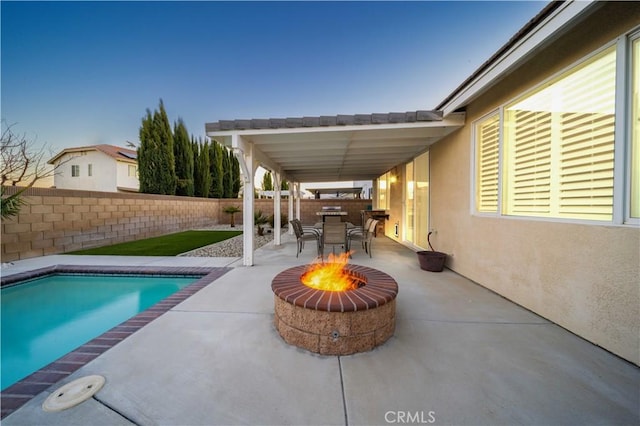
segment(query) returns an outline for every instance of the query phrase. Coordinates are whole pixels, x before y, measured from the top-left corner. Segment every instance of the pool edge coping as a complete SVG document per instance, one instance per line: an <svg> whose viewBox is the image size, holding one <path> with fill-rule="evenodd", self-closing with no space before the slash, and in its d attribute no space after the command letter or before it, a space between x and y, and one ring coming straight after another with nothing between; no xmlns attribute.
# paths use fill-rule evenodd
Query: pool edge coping
<svg viewBox="0 0 640 426"><path fill-rule="evenodd" d="M233 269L227 266L219 267L181 267L159 266L71 265L53 265L3 277L0 282L0 287L6 287L21 281L58 273L93 274L98 273L107 274L145 275L200 276L196 281L161 300L152 306L85 343L0 392L0 421L11 414L39 394L67 377L117 344Z"/></svg>

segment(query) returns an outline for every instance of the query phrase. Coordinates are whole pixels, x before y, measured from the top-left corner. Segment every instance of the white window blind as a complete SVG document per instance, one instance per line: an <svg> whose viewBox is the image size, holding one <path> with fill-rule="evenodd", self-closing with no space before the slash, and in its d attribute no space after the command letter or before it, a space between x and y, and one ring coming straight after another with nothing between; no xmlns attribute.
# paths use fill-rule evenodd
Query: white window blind
<svg viewBox="0 0 640 426"><path fill-rule="evenodd" d="M556 79L539 90L516 101L505 109L505 152L503 208L503 214L599 220L611 220L613 205L613 174L615 91L615 49L611 48L589 61Z"/></svg>
<svg viewBox="0 0 640 426"><path fill-rule="evenodd" d="M551 205L551 113L541 111L514 110L507 113L508 121L512 123L510 131L510 140L514 140L505 149L506 159L505 167L508 173L506 180L506 200L507 214L524 215L544 215L550 213Z"/></svg>
<svg viewBox="0 0 640 426"><path fill-rule="evenodd" d="M499 146L499 137L500 125L499 114L496 114L480 122L476 126L476 174L475 178L476 186L476 210L479 212L491 212L496 213L498 209Z"/></svg>

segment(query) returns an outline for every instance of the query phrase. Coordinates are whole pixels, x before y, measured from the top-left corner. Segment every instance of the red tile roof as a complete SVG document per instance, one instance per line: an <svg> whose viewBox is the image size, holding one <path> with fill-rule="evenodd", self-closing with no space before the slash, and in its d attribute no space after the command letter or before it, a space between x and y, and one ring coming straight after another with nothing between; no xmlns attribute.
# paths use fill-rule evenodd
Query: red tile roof
<svg viewBox="0 0 640 426"><path fill-rule="evenodd" d="M52 164L58 159L65 154L70 153L74 153L86 151L99 151L119 161L129 162L137 164L137 151L130 149L107 144L101 144L97 145L85 146L79 147L67 148L63 150L47 162Z"/></svg>

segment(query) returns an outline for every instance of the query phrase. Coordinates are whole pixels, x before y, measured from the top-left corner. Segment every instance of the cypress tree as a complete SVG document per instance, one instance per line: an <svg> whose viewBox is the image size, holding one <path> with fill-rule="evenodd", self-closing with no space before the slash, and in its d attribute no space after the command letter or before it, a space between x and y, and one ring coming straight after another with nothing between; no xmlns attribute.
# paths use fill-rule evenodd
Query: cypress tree
<svg viewBox="0 0 640 426"><path fill-rule="evenodd" d="M137 152L139 179L140 184L139 191L143 193L158 193L155 184L157 181L155 174L158 169L156 166L155 156L157 152L155 141L152 116L151 111L147 108L146 115L142 120L142 124L139 131L139 135L140 143Z"/></svg>
<svg viewBox="0 0 640 426"><path fill-rule="evenodd" d="M232 176L233 172L232 167L232 161L230 157L231 151L223 148L223 177L224 175L223 183L223 187L224 191L223 198L232 198L233 190L233 181Z"/></svg>
<svg viewBox="0 0 640 426"><path fill-rule="evenodd" d="M239 162L235 155L234 156L232 151L230 153L232 160L232 181L233 187L232 194L232 198L237 198L239 194L240 188L241 190L240 168Z"/></svg>
<svg viewBox="0 0 640 426"><path fill-rule="evenodd" d="M209 192L209 198L222 198L224 194L222 162L222 149L216 140L212 140L210 147L210 164L211 186Z"/></svg>
<svg viewBox="0 0 640 426"><path fill-rule="evenodd" d="M174 195L176 186L175 163L173 149L173 138L169 121L162 100L160 100L160 111L155 110L152 116L150 109L143 119L139 134L140 140L140 145L138 149L138 163L140 186L140 192L149 193Z"/></svg>
<svg viewBox="0 0 640 426"><path fill-rule="evenodd" d="M200 151L198 143L192 135L191 138L192 151L193 155L194 169L194 196L201 197L201 188L202 176L200 170Z"/></svg>
<svg viewBox="0 0 640 426"><path fill-rule="evenodd" d="M194 168L194 192L196 197L208 197L211 184L209 149L207 141L203 144L201 140L198 141L192 140L195 167Z"/></svg>
<svg viewBox="0 0 640 426"><path fill-rule="evenodd" d="M176 195L190 196L194 196L194 155L191 142L185 125L182 119L179 119L177 123L174 123L174 145L175 171L177 179Z"/></svg>
<svg viewBox="0 0 640 426"><path fill-rule="evenodd" d="M157 174L158 178L159 194L175 195L177 180L175 170L175 161L173 149L173 138L170 124L162 100L160 100L159 111L155 111L153 119L154 130L157 138L158 150L158 161L157 166L159 170Z"/></svg>
<svg viewBox="0 0 640 426"><path fill-rule="evenodd" d="M268 171L263 175L262 184L262 190L265 191L271 191L274 189L273 184L272 176L270 171Z"/></svg>

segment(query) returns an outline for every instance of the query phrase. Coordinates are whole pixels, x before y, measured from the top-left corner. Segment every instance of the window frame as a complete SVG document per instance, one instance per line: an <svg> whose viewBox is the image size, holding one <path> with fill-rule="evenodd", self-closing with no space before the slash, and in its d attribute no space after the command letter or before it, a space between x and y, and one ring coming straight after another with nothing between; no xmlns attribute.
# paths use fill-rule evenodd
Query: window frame
<svg viewBox="0 0 640 426"><path fill-rule="evenodd" d="M71 177L80 177L80 165L71 165Z"/></svg>
<svg viewBox="0 0 640 426"><path fill-rule="evenodd" d="M632 158L631 153L632 143L631 139L632 125L632 110L631 82L633 62L632 51L634 41L640 39L640 26L599 47L545 79L521 92L515 96L500 103L498 107L483 115L472 123L471 136L471 178L470 204L471 214L475 216L500 218L518 220L529 220L600 225L640 225L640 218L631 217L631 178ZM533 216L529 215L508 215L504 213L504 182L503 178L504 160L505 107L528 95L533 93L596 57L615 45L616 60L614 130L614 171L612 220L601 220L578 218ZM478 211L477 206L476 186L477 140L476 128L478 124L494 115L499 112L499 129L498 208L496 213Z"/></svg>
<svg viewBox="0 0 640 426"><path fill-rule="evenodd" d="M621 76L621 90L616 93L624 110L625 123L621 123L621 131L624 136L620 146L624 153L624 158L621 159L621 168L624 168L624 173L620 173L620 178L624 179L624 187L620 189L621 195L624 200L623 210L620 214L623 218L623 223L636 226L640 225L640 217L635 217L631 216L632 187L633 151L633 130L634 119L633 114L634 110L633 101L633 77L634 67L633 46L634 42L640 43L640 28L637 28L622 38L624 42L619 44L619 51L622 51L623 60L619 63L620 69L624 70L624 76ZM639 68L635 71L640 73L640 57L638 57L636 63ZM640 149L640 141L638 141L638 146ZM637 125L640 126L640 120Z"/></svg>

